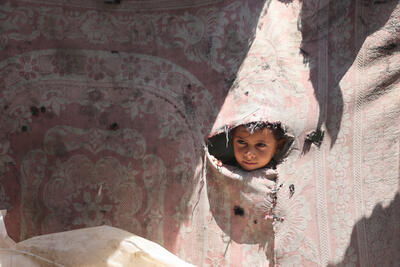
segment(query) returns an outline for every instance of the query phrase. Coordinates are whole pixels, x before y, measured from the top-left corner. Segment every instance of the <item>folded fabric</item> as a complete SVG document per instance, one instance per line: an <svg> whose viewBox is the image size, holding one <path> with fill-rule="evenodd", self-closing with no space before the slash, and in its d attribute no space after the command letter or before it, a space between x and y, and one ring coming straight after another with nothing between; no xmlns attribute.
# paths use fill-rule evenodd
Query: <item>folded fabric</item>
<svg viewBox="0 0 400 267"><path fill-rule="evenodd" d="M98 267L105 266L143 267L162 266L194 266L185 262L165 249L161 246L153 242L125 231L109 226L95 227L75 230L39 236L28 239L14 245L14 247L0 250L0 265L9 267L20 266L94 266Z"/></svg>

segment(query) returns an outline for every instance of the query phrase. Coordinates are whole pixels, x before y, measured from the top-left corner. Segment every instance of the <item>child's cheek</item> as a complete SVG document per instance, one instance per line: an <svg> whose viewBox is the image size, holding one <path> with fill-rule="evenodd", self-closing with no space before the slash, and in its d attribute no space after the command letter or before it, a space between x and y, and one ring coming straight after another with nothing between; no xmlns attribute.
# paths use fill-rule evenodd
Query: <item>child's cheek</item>
<svg viewBox="0 0 400 267"><path fill-rule="evenodd" d="M245 153L245 148L243 147L236 147L238 148L234 149L235 156L237 155L239 157L243 154Z"/></svg>

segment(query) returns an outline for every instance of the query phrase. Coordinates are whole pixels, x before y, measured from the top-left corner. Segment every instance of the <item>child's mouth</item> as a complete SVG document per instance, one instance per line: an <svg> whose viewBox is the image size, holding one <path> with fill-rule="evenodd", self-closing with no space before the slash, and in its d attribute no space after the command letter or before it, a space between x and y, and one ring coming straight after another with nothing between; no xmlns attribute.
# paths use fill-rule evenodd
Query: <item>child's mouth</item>
<svg viewBox="0 0 400 267"><path fill-rule="evenodd" d="M242 162L245 163L247 165L255 165L258 163L254 162L250 162L244 161Z"/></svg>

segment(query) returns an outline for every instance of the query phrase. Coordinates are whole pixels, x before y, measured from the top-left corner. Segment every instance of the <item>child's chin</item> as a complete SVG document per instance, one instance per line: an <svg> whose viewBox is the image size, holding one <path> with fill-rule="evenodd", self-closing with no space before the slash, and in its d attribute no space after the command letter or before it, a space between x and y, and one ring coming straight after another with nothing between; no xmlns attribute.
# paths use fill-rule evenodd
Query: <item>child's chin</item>
<svg viewBox="0 0 400 267"><path fill-rule="evenodd" d="M251 171L256 170L262 167L256 166L250 166L244 165L240 165L242 169L246 170L247 171Z"/></svg>

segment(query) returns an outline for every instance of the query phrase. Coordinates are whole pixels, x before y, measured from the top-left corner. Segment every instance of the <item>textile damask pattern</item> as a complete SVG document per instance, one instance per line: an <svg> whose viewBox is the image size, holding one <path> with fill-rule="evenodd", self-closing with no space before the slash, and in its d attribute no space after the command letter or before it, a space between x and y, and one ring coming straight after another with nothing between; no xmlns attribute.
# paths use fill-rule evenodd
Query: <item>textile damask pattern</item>
<svg viewBox="0 0 400 267"><path fill-rule="evenodd" d="M178 1L141 1L142 5L150 6L162 10L157 12L139 12L142 8L134 1L123 1L122 6L116 5L117 9L111 6L111 11L119 10L116 12L110 12L110 6L104 5L99 5L98 1L69 3L45 1L40 5L27 5L23 3L36 1L7 2L0 7L2 27L1 47L12 50L17 49L13 44L23 41L32 42L49 41L61 47L67 47L76 45L80 49L84 49L78 45L83 41L90 46L125 48L136 48L152 46L167 50L169 54L179 49L188 60L193 62L203 62L213 69L219 72L227 71L228 80L240 64L240 58L244 56L248 48L248 40L254 31L256 20L250 16L258 11L262 3L247 1L241 3L237 1L232 1L222 6L194 9L190 9L182 14L181 11L169 12L163 11L162 5L171 4L179 10L186 5ZM192 6L200 5L200 1L191 1ZM206 1L201 1L201 5L211 4ZM98 8L88 9L92 4ZM80 8L84 5L84 9L75 7L79 3ZM210 1L218 4L218 0Z"/></svg>
<svg viewBox="0 0 400 267"><path fill-rule="evenodd" d="M8 210L6 224L9 235L17 241L37 235L105 224L121 228L157 242L186 261L199 266L380 266L395 266L399 262L400 236L398 225L400 218L400 154L399 43L400 7L398 1L328 0L195 1L179 0L123 1L3 0L0 4L0 208ZM203 148L205 137L236 125L241 120L264 119L282 121L294 137L293 150L276 171L280 186L275 213L285 219L273 224L250 217L251 203L245 207L243 218L234 213L235 206L252 199L257 201L265 197L261 190L267 181L254 179L242 191L234 186L239 181L224 183L214 177ZM321 146L307 143L307 135L318 128L326 132Z"/></svg>
<svg viewBox="0 0 400 267"><path fill-rule="evenodd" d="M20 205L11 210L10 217L20 223L20 228L10 234L23 239L34 235L55 232L68 229L107 224L116 226L147 237L167 246L173 232L164 233L164 227L176 230L183 219L173 214L187 212L188 206L176 210L174 206L180 206L179 201L186 204L188 195L183 189L193 187L194 169L201 155L195 140L204 135L215 111L211 96L192 75L179 67L159 58L132 54L119 54L117 58L108 52L44 50L19 55L2 64L3 80L7 87L3 92L2 105L3 136L2 173L10 179L19 177ZM6 180L2 185L4 204L13 205L9 200L16 196L14 191L9 191ZM66 75L65 67L71 64L83 67ZM65 59L64 66L55 63L61 57ZM119 73L118 85L114 83L115 73ZM20 169L20 176L9 176ZM177 203L169 207L166 199ZM128 75L135 70L134 78Z"/></svg>

